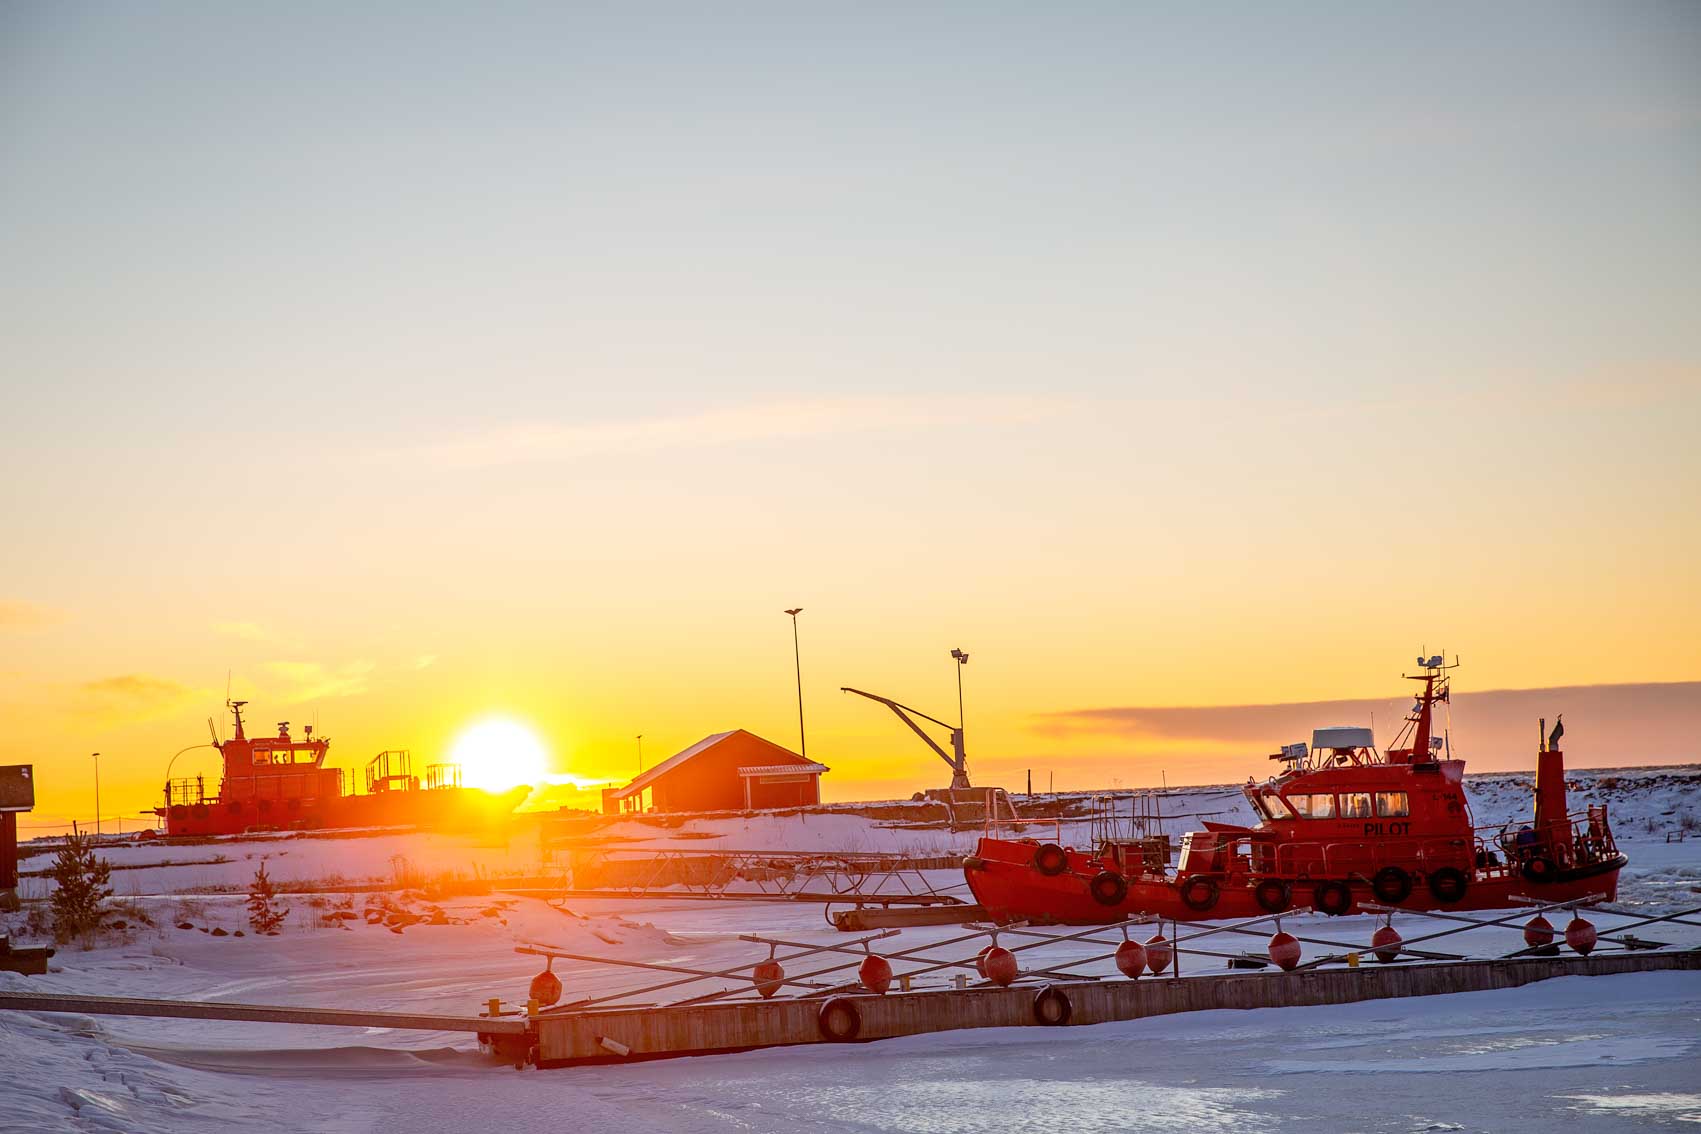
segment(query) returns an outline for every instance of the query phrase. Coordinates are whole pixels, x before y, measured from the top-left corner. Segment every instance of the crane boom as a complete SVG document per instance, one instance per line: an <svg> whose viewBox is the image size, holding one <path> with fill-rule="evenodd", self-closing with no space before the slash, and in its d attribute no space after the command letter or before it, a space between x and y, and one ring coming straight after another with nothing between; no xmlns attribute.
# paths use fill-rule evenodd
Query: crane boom
<svg viewBox="0 0 1701 1134"><path fill-rule="evenodd" d="M963 730L920 711L889 698L850 687L841 687L841 691L855 694L885 705L953 770L952 789L969 788ZM949 754L918 724L911 714L948 729L953 751Z"/></svg>

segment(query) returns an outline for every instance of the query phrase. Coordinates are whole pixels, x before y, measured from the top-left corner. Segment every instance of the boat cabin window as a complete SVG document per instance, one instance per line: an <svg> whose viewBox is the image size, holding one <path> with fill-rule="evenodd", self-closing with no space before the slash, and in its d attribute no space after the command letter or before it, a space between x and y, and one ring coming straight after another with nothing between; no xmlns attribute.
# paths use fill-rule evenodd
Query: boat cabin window
<svg viewBox="0 0 1701 1134"><path fill-rule="evenodd" d="M1357 819L1370 818L1372 814L1371 797L1370 793L1343 793L1340 797L1340 814L1342 818Z"/></svg>
<svg viewBox="0 0 1701 1134"><path fill-rule="evenodd" d="M1335 798L1333 794L1300 794L1288 797L1287 801L1298 815L1305 818L1320 819L1332 818L1335 813Z"/></svg>
<svg viewBox="0 0 1701 1134"><path fill-rule="evenodd" d="M1294 818L1294 814L1292 810L1282 798L1272 793L1258 797L1262 805L1262 809L1268 818L1279 820L1290 820Z"/></svg>
<svg viewBox="0 0 1701 1134"><path fill-rule="evenodd" d="M1403 817L1410 815L1408 795L1404 792L1377 792L1375 796L1376 814L1381 817Z"/></svg>
<svg viewBox="0 0 1701 1134"><path fill-rule="evenodd" d="M252 755L252 763L257 766L314 763L314 755L312 751L289 748L269 749L255 748Z"/></svg>

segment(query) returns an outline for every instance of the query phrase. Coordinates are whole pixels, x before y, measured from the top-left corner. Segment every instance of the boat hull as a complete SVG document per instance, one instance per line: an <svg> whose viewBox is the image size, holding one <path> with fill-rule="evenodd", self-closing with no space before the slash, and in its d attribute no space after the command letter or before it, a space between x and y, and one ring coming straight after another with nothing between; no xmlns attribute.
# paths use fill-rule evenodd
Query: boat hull
<svg viewBox="0 0 1701 1134"><path fill-rule="evenodd" d="M530 789L522 787L498 794L463 787L387 792L319 798L212 800L157 809L163 816L166 837L201 837L239 834L259 830L306 830L397 826L451 829L481 827L507 816L524 800Z"/></svg>
<svg viewBox="0 0 1701 1134"><path fill-rule="evenodd" d="M1082 852L1068 852L1066 869L1055 875L1044 874L1033 864L1037 844L1032 841L982 838L974 855L964 860L964 874L975 899L995 921L1083 925L1112 923L1142 914L1180 921L1253 919L1274 912L1259 903L1249 879L1224 879L1211 905L1203 910L1186 904L1176 878L1149 874L1127 877L1127 893L1117 904L1102 904L1091 892L1090 881L1109 865ZM1514 907L1529 902L1563 902L1601 894L1609 901L1615 897L1619 873L1628 860L1618 855L1537 884L1513 872L1477 872L1467 877L1464 893L1455 901L1439 901L1422 879L1416 880L1407 899L1397 902L1378 902L1366 878L1344 878L1353 898L1347 913L1360 912L1361 903L1392 905L1415 911L1497 909ZM1311 906L1314 888L1326 879L1292 881L1290 907Z"/></svg>

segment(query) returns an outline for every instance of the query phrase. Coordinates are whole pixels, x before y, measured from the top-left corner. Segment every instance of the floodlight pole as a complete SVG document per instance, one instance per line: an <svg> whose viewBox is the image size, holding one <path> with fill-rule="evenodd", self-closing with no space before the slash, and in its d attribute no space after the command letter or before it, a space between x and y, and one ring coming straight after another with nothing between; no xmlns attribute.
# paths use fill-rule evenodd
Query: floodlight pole
<svg viewBox="0 0 1701 1134"><path fill-rule="evenodd" d="M951 651L951 655L957 662L957 681L959 697L959 730L963 729L965 722L965 717L963 707L962 671L969 657L967 653L958 648Z"/></svg>
<svg viewBox="0 0 1701 1134"><path fill-rule="evenodd" d="M98 760L100 753L95 751L92 755L94 762L94 773L96 836L98 842L101 834L101 814L99 788L99 767Z"/></svg>
<svg viewBox="0 0 1701 1134"><path fill-rule="evenodd" d="M635 738L637 743L638 769L639 773L643 772L642 744L643 734L637 734Z"/></svg>
<svg viewBox="0 0 1701 1134"><path fill-rule="evenodd" d="M794 666L796 673L800 742L800 755L806 757L807 753L801 680L800 648L798 632L797 615L802 612L802 608L791 608L783 611L792 617L794 633Z"/></svg>

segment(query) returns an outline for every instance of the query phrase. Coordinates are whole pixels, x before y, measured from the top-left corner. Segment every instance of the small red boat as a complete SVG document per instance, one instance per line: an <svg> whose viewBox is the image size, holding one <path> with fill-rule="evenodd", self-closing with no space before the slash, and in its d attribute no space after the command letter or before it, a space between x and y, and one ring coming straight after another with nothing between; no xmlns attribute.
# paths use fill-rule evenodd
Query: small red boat
<svg viewBox="0 0 1701 1134"><path fill-rule="evenodd" d="M348 791L344 769L323 766L331 743L308 726L299 740L291 735L288 722L280 722L275 737L248 738L241 712L247 701L228 702L234 717L234 736L228 740L211 742L223 757L223 775L218 793L208 796L201 776L166 780L164 805L155 808L168 837L226 835L251 831L398 826L450 829L480 826L511 813L531 791L524 785L499 794L460 786L460 766L446 763L427 765L424 784L411 773L411 755L406 751L385 751L365 766L365 793Z"/></svg>
<svg viewBox="0 0 1701 1134"><path fill-rule="evenodd" d="M1434 731L1434 707L1449 700L1449 667L1436 656L1420 660L1422 689L1392 749L1377 751L1370 728L1318 728L1310 746L1295 743L1273 757L1286 765L1280 774L1242 789L1260 820L1254 828L1211 822L1183 837L1177 869L1169 873L1167 838L1104 838L1088 850L998 833L1013 821L990 823L974 854L963 862L974 898L997 920L1093 925L1145 914L1180 920L1251 918L1304 905L1331 915L1348 914L1365 902L1414 910L1506 908L1521 897L1549 903L1602 894L1610 901L1627 858L1616 848L1604 805L1568 815L1563 752L1556 746L1562 727L1540 743L1533 821L1516 829L1474 827L1463 784L1464 761L1450 758L1449 742Z"/></svg>

